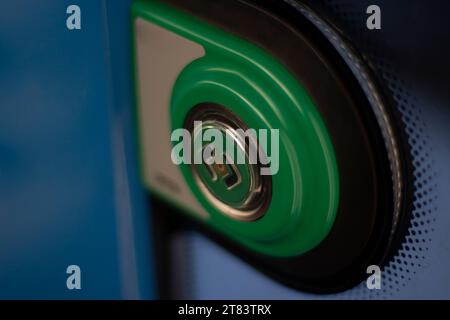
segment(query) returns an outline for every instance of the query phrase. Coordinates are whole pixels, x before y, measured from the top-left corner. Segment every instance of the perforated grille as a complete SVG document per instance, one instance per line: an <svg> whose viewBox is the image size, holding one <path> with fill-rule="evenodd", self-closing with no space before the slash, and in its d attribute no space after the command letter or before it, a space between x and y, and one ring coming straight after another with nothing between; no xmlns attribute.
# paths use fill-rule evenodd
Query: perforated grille
<svg viewBox="0 0 450 320"><path fill-rule="evenodd" d="M427 125L424 120L422 109L408 83L394 66L396 65L395 58L388 53L388 45L379 42L382 37L370 37L367 30L363 27L365 23L365 9L370 3L328 0L322 0L319 6L328 13L329 19L341 29L354 44L357 49L377 72L392 95L395 107L399 110L411 149L414 179L413 210L411 214L411 221L405 238L398 252L384 268L382 276L382 290L367 290L365 283L337 297L343 298L364 299L377 299L390 298L401 291L427 264L427 255L432 239L437 208L435 202L437 198L434 164L431 154L432 149L431 140L427 133Z"/></svg>

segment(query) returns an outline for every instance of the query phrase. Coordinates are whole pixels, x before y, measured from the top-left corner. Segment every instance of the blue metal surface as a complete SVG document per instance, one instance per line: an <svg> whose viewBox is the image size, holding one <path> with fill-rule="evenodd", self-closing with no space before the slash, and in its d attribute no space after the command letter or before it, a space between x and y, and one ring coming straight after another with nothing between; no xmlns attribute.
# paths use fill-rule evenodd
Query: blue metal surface
<svg viewBox="0 0 450 320"><path fill-rule="evenodd" d="M131 1L103 1L81 0L76 2L82 13L82 30L69 31L66 27L66 8L72 1L2 1L0 5L0 298L152 298L154 294L151 275L148 210L136 170L136 155L133 137L129 7ZM66 267L72 264L81 266L81 290L67 290L66 285Z"/></svg>

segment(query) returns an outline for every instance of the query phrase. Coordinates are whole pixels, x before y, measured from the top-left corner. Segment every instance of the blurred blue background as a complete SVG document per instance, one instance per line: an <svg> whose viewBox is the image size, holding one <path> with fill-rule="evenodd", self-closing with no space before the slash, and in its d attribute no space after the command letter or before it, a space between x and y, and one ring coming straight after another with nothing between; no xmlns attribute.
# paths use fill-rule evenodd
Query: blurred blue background
<svg viewBox="0 0 450 320"><path fill-rule="evenodd" d="M148 210L143 192L139 187L133 131L131 70L129 1L107 1L77 0L75 4L81 8L81 30L67 30L66 25L66 8L74 2L19 0L0 2L0 298L84 298L150 298L154 296L152 275ZM73 264L80 265L82 290L68 290L66 286L66 267Z"/></svg>

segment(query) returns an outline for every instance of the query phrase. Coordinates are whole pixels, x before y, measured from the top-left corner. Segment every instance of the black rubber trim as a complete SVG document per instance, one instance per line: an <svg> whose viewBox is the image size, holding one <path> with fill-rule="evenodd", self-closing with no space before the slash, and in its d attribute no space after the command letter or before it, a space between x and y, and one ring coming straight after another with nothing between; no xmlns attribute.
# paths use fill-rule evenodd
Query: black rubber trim
<svg viewBox="0 0 450 320"><path fill-rule="evenodd" d="M377 122L366 96L346 64L318 29L297 11L282 1L272 0L253 1L207 0L165 0L170 4L240 37L266 50L287 67L312 96L329 132L334 146L339 168L341 196L336 222L330 234L317 248L301 256L290 258L275 258L255 253L232 242L208 228L200 227L200 230L263 272L291 287L318 293L338 292L349 288L366 278L366 267L373 264L382 265L387 255L390 234L392 230L393 213L392 179L386 147Z"/></svg>

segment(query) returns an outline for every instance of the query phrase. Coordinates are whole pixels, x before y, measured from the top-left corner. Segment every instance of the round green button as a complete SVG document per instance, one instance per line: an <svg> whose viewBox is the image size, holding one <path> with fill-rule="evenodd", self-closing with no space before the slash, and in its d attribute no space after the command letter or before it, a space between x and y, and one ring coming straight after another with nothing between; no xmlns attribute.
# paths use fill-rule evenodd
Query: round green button
<svg viewBox="0 0 450 320"><path fill-rule="evenodd" d="M311 250L320 244L329 233L334 223L339 202L339 177L334 151L329 135L318 111L308 93L298 80L280 63L268 53L246 41L159 2L155 1L148 4L150 10L146 10L145 17L156 24L204 47L205 55L184 68L174 84L170 109L172 129L183 128L191 110L201 104L216 104L227 108L241 119L247 127L255 129L279 130L279 145L274 151L271 147L263 150L268 157L276 150L279 156L278 167L272 169L270 202L263 217L253 221L239 221L225 214L209 197L197 180L190 165L181 165L180 169L193 193L209 215L206 223L237 242L260 253L281 257L299 255ZM237 169L243 180L241 189L227 190L223 179L210 179L209 167L200 166L197 171L208 191L223 203L238 203L245 195L244 191L248 187L246 166ZM224 168L216 168L212 171L220 175Z"/></svg>

